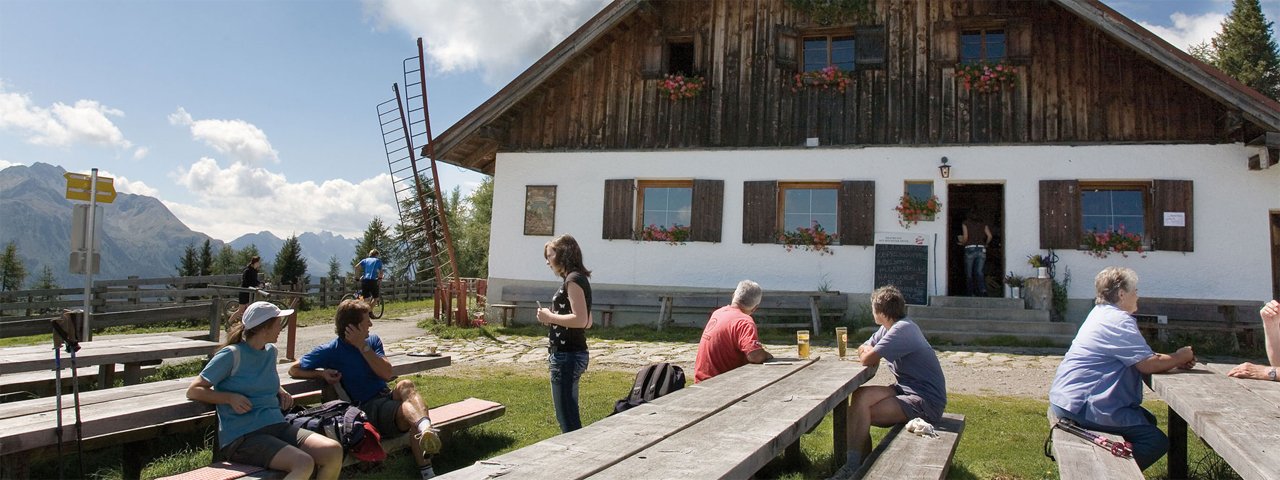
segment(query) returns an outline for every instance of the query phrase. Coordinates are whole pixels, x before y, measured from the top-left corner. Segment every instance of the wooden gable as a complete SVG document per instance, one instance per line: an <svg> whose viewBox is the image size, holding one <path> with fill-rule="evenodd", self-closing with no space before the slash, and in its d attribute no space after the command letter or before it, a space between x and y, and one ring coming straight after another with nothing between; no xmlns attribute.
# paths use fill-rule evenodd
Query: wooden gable
<svg viewBox="0 0 1280 480"><path fill-rule="evenodd" d="M1247 141L1268 131L1267 121L1242 121L1240 111L1184 76L1172 74L1167 61L1121 41L1085 9L1093 0L958 0L952 1L878 0L870 17L847 25L819 26L781 0L638 1L618 0L496 96L441 136L438 148L444 161L492 174L496 151L579 150L797 146L814 136L824 145L885 145L1095 143L1119 142L1208 143ZM1012 88L986 94L967 91L955 76L959 33L976 26L996 26L1007 33L1008 63L1017 71ZM847 89L797 87L793 77L806 33L844 31L859 38L858 62ZM705 89L695 98L673 100L659 92L666 47L680 39L695 39L694 70L706 76Z"/></svg>

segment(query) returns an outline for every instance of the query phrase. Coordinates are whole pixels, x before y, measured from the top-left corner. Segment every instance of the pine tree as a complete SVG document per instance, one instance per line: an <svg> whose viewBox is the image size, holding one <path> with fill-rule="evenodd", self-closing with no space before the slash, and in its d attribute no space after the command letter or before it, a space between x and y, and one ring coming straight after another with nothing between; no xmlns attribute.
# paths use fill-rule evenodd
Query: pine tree
<svg viewBox="0 0 1280 480"><path fill-rule="evenodd" d="M238 251L236 257L236 270L232 273L240 273L249 263L251 258L255 256L261 256L255 244L251 244ZM265 262L264 262L263 270L265 270Z"/></svg>
<svg viewBox="0 0 1280 480"><path fill-rule="evenodd" d="M205 239L199 257L199 275L203 276L212 274L213 270L213 257L210 239Z"/></svg>
<svg viewBox="0 0 1280 480"><path fill-rule="evenodd" d="M45 290L58 289L60 288L57 282L56 277L51 267L44 264L39 275L31 286L32 289L39 290Z"/></svg>
<svg viewBox="0 0 1280 480"><path fill-rule="evenodd" d="M390 236L390 228L383 223L380 218L376 217L369 223L362 237L355 247L354 256L351 264L353 273L357 275L361 273L358 267L359 262L368 256L370 250L377 249L380 253L379 257L383 262L385 267L397 264L398 254L396 247L397 242ZM387 277L396 278L393 274Z"/></svg>
<svg viewBox="0 0 1280 480"><path fill-rule="evenodd" d="M213 274L217 275L238 274L242 269L244 265L238 265L235 249L228 244L224 244L219 251L215 259L213 266Z"/></svg>
<svg viewBox="0 0 1280 480"><path fill-rule="evenodd" d="M194 276L198 275L200 266L198 255L194 243L189 243L184 250L183 255L177 268L177 275L181 277Z"/></svg>
<svg viewBox="0 0 1280 480"><path fill-rule="evenodd" d="M335 255L329 259L328 265L329 267L327 277L331 282L337 283L341 282L342 277L341 264L337 256Z"/></svg>
<svg viewBox="0 0 1280 480"><path fill-rule="evenodd" d="M27 275L26 267L18 256L18 249L15 241L10 241L6 246L3 254L0 258L0 291L9 291L21 289L20 288Z"/></svg>
<svg viewBox="0 0 1280 480"><path fill-rule="evenodd" d="M307 264L306 260L302 257L300 244L297 235L291 235L284 243L276 257L273 271L275 276L281 284L292 284L307 283L310 278L306 276Z"/></svg>
<svg viewBox="0 0 1280 480"><path fill-rule="evenodd" d="M492 218L493 186L492 176L484 180L466 199L466 214L458 229L459 233L454 235L455 247L457 251L460 275L464 277L484 278L488 277L488 262L490 227Z"/></svg>
<svg viewBox="0 0 1280 480"><path fill-rule="evenodd" d="M1233 0L1233 9L1222 24L1222 31L1211 40L1209 48L1203 50L1193 46L1193 54L1210 63L1232 77L1273 99L1280 99L1280 53L1272 31L1273 22L1266 21L1259 0Z"/></svg>

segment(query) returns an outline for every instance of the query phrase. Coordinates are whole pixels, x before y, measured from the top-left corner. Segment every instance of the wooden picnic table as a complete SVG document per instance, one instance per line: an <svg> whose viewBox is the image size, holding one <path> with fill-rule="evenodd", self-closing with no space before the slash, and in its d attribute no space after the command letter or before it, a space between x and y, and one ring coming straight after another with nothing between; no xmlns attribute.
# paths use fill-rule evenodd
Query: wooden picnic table
<svg viewBox="0 0 1280 480"><path fill-rule="evenodd" d="M90 440L114 437L123 434L131 434L131 439L136 439L140 430L162 432L174 423L187 422L213 415L213 406L189 400L185 394L194 377L83 392L80 396L83 437ZM0 443L4 456L57 445L56 418L56 398L42 398L30 400L0 404ZM400 354L386 356L393 366L393 374L402 375L448 366L451 361L449 356L419 357ZM323 382L313 379L294 379L288 376L289 362L278 366L282 386L294 396L318 391ZM63 439L68 442L75 438L72 397L68 394L63 397Z"/></svg>
<svg viewBox="0 0 1280 480"><path fill-rule="evenodd" d="M757 316L767 315L770 310L778 309L787 310L808 309L810 320L809 326L814 333L820 330L822 307L830 307L833 302L843 305L838 309L843 312L847 306L847 296L837 292L826 292L766 291L757 307ZM707 309L708 314L719 308L731 303L734 291L729 290L714 292L658 293L659 307L658 326L671 325L674 309L683 306L694 306ZM776 325L803 328L800 324ZM677 301L687 304L688 305L677 305Z"/></svg>
<svg viewBox="0 0 1280 480"><path fill-rule="evenodd" d="M212 354L217 342L190 339L171 335L149 335L144 336L80 342L81 349L75 354L77 368L99 366L104 384L112 380L115 364L124 364L124 381L126 385L137 384L141 379L140 371L143 364L167 359ZM51 343L44 345L0 348L0 375L39 371L51 371L55 369L55 354ZM61 353L61 368L68 371L71 365L70 356L64 349Z"/></svg>
<svg viewBox="0 0 1280 480"><path fill-rule="evenodd" d="M1176 479L1187 478L1187 430L1188 426L1236 471L1243 479L1280 479L1280 427L1280 383L1232 378L1225 375L1235 365L1217 364L1203 364L1190 371L1150 375L1147 383L1168 405L1170 448L1168 455L1169 477Z"/></svg>
<svg viewBox="0 0 1280 480"><path fill-rule="evenodd" d="M442 479L514 478L563 480L589 478L747 478L822 421L827 412L833 412L836 458L845 458L846 409L851 392L874 376L875 368L833 358L785 361L774 364L744 366L584 427L443 475Z"/></svg>

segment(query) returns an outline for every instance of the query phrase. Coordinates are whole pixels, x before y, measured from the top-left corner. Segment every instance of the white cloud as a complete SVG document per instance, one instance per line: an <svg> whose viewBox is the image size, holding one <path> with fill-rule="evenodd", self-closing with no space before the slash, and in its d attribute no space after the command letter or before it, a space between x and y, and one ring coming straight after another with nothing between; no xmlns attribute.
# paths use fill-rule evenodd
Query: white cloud
<svg viewBox="0 0 1280 480"><path fill-rule="evenodd" d="M232 240L246 233L268 230L282 238L295 233L327 231L350 237L359 236L374 216L381 217L385 223L398 222L388 174L383 174L355 183L339 179L317 183L310 181L292 183L282 174L269 171L264 168L235 163L223 168L212 158L203 158L188 167L172 174L176 183L192 192L196 198L191 203L165 202L166 206L192 229L226 241Z"/></svg>
<svg viewBox="0 0 1280 480"><path fill-rule="evenodd" d="M133 156L134 160L140 160L146 157L149 153L149 148L144 146L143 147L139 147L135 149Z"/></svg>
<svg viewBox="0 0 1280 480"><path fill-rule="evenodd" d="M37 106L28 94L8 91L7 86L0 82L0 130L8 130L25 136L26 142L37 145L63 147L79 143L128 149L133 145L109 117L123 117L124 113L120 110L108 107L94 100L81 99L70 105L58 102L49 107Z"/></svg>
<svg viewBox="0 0 1280 480"><path fill-rule="evenodd" d="M481 70L485 82L494 85L505 83L569 35L607 4L609 0L496 0L462 1L363 0L365 12L380 28L391 27L405 32L414 38L423 37L431 71L447 73Z"/></svg>
<svg viewBox="0 0 1280 480"><path fill-rule="evenodd" d="M1225 14L1221 13L1206 13L1199 15L1190 15L1180 12L1176 12L1170 15L1172 27L1151 24L1144 22L1138 22L1144 27L1180 49L1188 50L1190 46L1207 42L1220 31Z"/></svg>
<svg viewBox="0 0 1280 480"><path fill-rule="evenodd" d="M258 164L268 160L274 163L279 163L278 152L273 148L266 135L260 128L243 120L237 119L231 120L213 119L195 120L182 106L176 112L168 116L169 122L174 125L188 126L194 139L201 141L218 152L229 155L233 161L239 164Z"/></svg>
<svg viewBox="0 0 1280 480"><path fill-rule="evenodd" d="M15 162L11 162L1 159L0 160L0 170L6 169L7 168L11 166L18 166L23 165L25 164Z"/></svg>

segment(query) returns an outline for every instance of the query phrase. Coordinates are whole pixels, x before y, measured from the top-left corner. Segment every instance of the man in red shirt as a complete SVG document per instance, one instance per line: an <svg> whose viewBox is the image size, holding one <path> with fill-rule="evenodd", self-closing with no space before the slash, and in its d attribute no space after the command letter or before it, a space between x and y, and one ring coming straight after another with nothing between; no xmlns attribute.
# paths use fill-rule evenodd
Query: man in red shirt
<svg viewBox="0 0 1280 480"><path fill-rule="evenodd" d="M695 361L695 384L749 363L759 364L774 357L764 349L759 339L755 323L751 315L757 309L762 297L762 290L758 284L750 280L743 280L737 286L731 304L715 311L707 322L701 337Z"/></svg>

